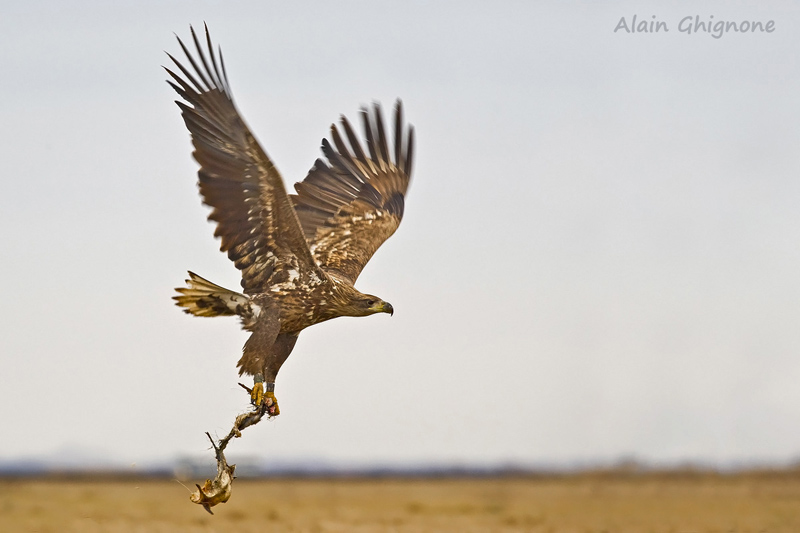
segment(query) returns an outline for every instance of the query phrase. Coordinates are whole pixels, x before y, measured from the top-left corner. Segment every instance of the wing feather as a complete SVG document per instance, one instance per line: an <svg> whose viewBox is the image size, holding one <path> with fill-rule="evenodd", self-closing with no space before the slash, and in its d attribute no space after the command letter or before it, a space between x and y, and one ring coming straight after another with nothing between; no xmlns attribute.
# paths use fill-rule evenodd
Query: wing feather
<svg viewBox="0 0 800 533"><path fill-rule="evenodd" d="M191 33L196 52L197 60L179 37L178 42L191 68L185 66L171 55L167 54L182 75L165 68L173 81L167 81L185 101L177 102L194 144L193 156L199 164L199 188L204 202L213 209L208 218L217 224L214 236L221 237L221 248L242 272L242 283L245 293L262 292L268 287L272 273L289 269L318 269L306 242L302 228L285 189L280 175L243 120L233 102L221 50L215 55L209 32L205 27L205 49L192 27Z"/></svg>
<svg viewBox="0 0 800 533"><path fill-rule="evenodd" d="M303 182L295 184L296 194L290 195L305 236L316 262L324 269L354 283L373 254L396 230L402 218L404 207L404 199L409 183L411 171L410 157L413 144L413 130L403 126L402 103L398 101L395 109L394 150L390 151L380 108L376 103L371 110L363 109L361 114L364 127L367 151L362 146L352 127L344 116L340 121L344 137L335 124L331 126L331 142L323 138L321 149L327 161L318 159Z"/></svg>

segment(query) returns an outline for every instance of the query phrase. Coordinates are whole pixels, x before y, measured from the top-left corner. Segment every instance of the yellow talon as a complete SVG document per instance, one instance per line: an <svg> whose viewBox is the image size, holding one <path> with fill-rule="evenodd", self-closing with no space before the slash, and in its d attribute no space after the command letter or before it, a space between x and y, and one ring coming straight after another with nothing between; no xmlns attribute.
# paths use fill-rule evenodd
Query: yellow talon
<svg viewBox="0 0 800 533"><path fill-rule="evenodd" d="M251 402L255 407L260 407L263 402L264 394L264 387L262 382L256 381L251 392Z"/></svg>
<svg viewBox="0 0 800 533"><path fill-rule="evenodd" d="M267 404L269 409L270 416L276 416L280 414L280 412L276 398L273 391L267 391L265 394L266 398L269 400Z"/></svg>

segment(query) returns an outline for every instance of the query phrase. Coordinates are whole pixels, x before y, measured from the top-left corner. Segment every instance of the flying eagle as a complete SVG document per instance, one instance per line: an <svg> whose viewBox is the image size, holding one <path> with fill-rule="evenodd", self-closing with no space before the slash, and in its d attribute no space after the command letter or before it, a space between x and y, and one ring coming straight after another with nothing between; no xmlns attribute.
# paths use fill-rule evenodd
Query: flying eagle
<svg viewBox="0 0 800 533"><path fill-rule="evenodd" d="M392 305L378 297L358 291L353 285L369 259L400 225L411 172L414 138L413 127L404 125L401 101L395 106L393 151L389 145L379 104L361 111L366 141L366 152L348 120L341 116L342 135L335 124L330 127L331 141L323 139L321 148L325 159L317 159L305 179L295 185L296 194L287 194L279 172L248 128L234 104L221 52L214 53L207 26L205 30L207 54L191 27L197 59L178 37L191 69L168 54L182 76L165 67L174 81L167 81L185 101L177 101L194 146L193 158L199 163L199 189L204 203L213 208L208 218L216 223L215 237L221 237L221 248L241 272L243 293L226 289L189 272L188 287L177 288L176 304L194 316L239 316L243 328L251 333L238 363L239 373L254 376L251 400L259 408L267 397L270 415L280 414L273 390L278 371L290 354L302 329L339 316L365 316L377 313L393 313Z"/></svg>

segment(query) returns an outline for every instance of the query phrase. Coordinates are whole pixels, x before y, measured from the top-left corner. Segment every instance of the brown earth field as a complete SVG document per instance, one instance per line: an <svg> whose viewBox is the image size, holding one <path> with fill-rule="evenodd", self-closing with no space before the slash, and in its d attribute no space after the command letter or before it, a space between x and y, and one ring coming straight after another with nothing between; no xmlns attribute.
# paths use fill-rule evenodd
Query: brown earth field
<svg viewBox="0 0 800 533"><path fill-rule="evenodd" d="M796 470L726 474L688 472L635 473L613 472L485 478L426 478L236 479L231 500L214 508L214 517L189 501L188 489L169 479L0 478L0 532L253 532L422 532L689 533L800 532L800 473Z"/></svg>

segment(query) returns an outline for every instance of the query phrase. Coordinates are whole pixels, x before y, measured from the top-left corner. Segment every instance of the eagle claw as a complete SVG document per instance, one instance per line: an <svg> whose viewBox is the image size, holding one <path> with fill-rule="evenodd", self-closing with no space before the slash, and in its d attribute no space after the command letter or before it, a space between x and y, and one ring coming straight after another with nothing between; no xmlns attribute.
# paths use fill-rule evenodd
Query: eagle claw
<svg viewBox="0 0 800 533"><path fill-rule="evenodd" d="M265 393L265 396L268 408L268 412L270 416L276 416L280 414L280 412L277 401L273 391L269 391Z"/></svg>
<svg viewBox="0 0 800 533"><path fill-rule="evenodd" d="M253 387L250 392L251 398L251 404L258 408L262 405L264 396L264 388L262 382L255 382Z"/></svg>
<svg viewBox="0 0 800 533"><path fill-rule="evenodd" d="M280 412L277 401L273 391L265 391L262 382L255 382L252 389L242 385L251 394L251 404L256 407L256 410L260 410L265 401L266 403L266 410L270 416L276 416L280 414Z"/></svg>

